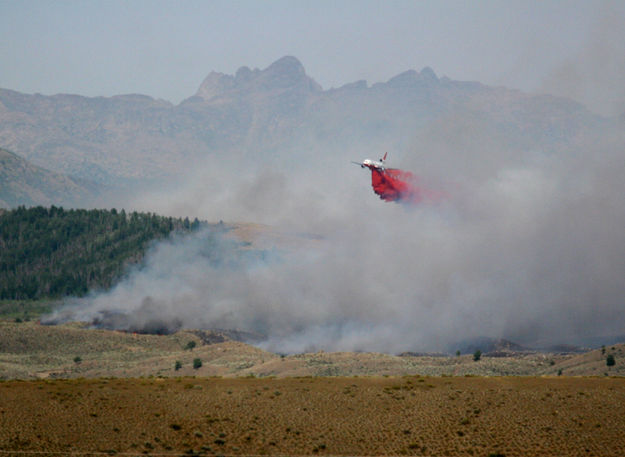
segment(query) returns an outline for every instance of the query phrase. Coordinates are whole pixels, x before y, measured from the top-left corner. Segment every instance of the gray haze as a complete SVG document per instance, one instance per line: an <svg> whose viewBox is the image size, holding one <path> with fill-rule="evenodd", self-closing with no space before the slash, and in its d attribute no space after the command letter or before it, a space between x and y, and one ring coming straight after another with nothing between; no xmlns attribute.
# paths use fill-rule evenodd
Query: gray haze
<svg viewBox="0 0 625 457"><path fill-rule="evenodd" d="M625 113L625 16L623 12L623 2L617 3L602 3L598 19L591 29L588 39L567 58L557 64L547 76L539 90L550 94L565 96L575 99L583 103L596 112L611 115Z"/></svg>
<svg viewBox="0 0 625 457"><path fill-rule="evenodd" d="M407 68L431 67L454 79L473 80L525 90L554 92L572 97L607 115L623 107L623 56L625 4L621 1L463 1L417 2L405 0L286 1L254 1L148 0L124 1L66 0L54 2L43 0L0 0L0 87L28 93L77 93L88 96L142 93L177 103L192 94L209 70L234 73L241 64L262 68L284 55L297 55L325 89L364 79L372 83L384 81ZM563 73L570 81L555 87Z"/></svg>
<svg viewBox="0 0 625 457"><path fill-rule="evenodd" d="M579 134L570 148L560 151L528 150L516 155L471 118L449 116L418 131L412 146L389 157L391 164L416 171L428 183L448 196L440 202L411 207L379 200L371 190L369 173L343 160L322 159L328 151L306 149L302 163L289 157L292 152L278 150L265 160L212 159L174 188L137 198L135 206L169 214L195 214L214 220L263 222L293 233L317 233L324 238L295 250L273 249L260 258L233 259L225 245L222 262L207 254L213 240L209 234L163 243L152 249L143 268L134 271L112 291L80 301L72 318L91 320L102 315L102 311L123 313L122 328L149 326L165 322L175 327L235 328L267 335L266 348L284 353L315 349L386 351L449 349L449 344L477 336L504 337L523 344L584 343L595 337L622 334L625 322L625 236L624 131L618 123ZM355 138L351 157L359 160L376 153Z"/></svg>

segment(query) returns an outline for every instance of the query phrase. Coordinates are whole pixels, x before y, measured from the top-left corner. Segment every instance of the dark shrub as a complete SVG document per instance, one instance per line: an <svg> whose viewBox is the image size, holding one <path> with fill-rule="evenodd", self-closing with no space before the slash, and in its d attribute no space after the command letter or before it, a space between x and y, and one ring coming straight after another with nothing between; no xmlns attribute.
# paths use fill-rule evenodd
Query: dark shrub
<svg viewBox="0 0 625 457"><path fill-rule="evenodd" d="M615 358L613 354L609 354L606 358L606 364L609 368L610 367L615 365Z"/></svg>

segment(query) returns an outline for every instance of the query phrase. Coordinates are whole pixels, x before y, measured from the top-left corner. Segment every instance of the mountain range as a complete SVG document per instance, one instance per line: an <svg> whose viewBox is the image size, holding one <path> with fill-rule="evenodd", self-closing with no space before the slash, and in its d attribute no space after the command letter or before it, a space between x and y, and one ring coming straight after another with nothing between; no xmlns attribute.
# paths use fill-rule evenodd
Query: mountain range
<svg viewBox="0 0 625 457"><path fill-rule="evenodd" d="M60 202L69 206L81 206L87 203L96 201L99 192L102 186L96 183L54 172L37 166L7 150L0 148L0 207L15 207L21 205L29 206L42 205L49 205Z"/></svg>
<svg viewBox="0 0 625 457"><path fill-rule="evenodd" d="M384 82L370 85L364 80L325 90L307 75L303 66L295 57L285 56L262 70L242 67L233 75L211 72L200 85L196 94L177 104L137 94L93 98L66 94L49 96L25 94L0 88L0 146L41 167L73 177L64 180L81 179L107 186L141 183L179 177L199 160L227 155L249 158L266 157L280 151L281 156L307 161L310 150L320 151L321 159L349 160L363 146L376 153L382 150L407 151L418 145L436 150L438 144L449 143L449 129L455 130L454 145L467 151L483 146L474 142L472 132L478 131L488 136L489 146L504 151L510 158L529 150L563 151L582 133L610 122L571 100L547 95L532 95L501 87L491 87L475 82L454 81L446 77L438 77L432 69L408 70ZM46 198L12 199L2 194L5 205L34 202L45 203ZM56 194L49 194L49 200L59 203L76 201ZM72 195L84 193L78 188Z"/></svg>

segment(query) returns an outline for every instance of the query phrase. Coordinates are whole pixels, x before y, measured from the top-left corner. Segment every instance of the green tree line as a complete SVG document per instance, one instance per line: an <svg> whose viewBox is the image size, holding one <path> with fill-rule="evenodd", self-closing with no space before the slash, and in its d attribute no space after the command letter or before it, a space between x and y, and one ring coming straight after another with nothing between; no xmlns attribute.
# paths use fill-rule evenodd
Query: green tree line
<svg viewBox="0 0 625 457"><path fill-rule="evenodd" d="M207 224L201 221L159 216L155 214L96 209L92 210L36 207L28 208L21 206L15 209L0 212L0 300L17 300L55 298L71 295L81 296L91 289L108 288L120 278L129 264L140 262L151 242L170 236L174 232L191 232Z"/></svg>

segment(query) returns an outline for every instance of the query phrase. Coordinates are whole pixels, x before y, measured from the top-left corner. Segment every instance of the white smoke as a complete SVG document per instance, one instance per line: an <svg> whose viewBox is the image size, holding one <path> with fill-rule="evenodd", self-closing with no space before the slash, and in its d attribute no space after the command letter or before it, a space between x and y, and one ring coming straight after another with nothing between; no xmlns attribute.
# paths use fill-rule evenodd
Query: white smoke
<svg viewBox="0 0 625 457"><path fill-rule="evenodd" d="M232 242L207 231L157 244L148 254L143 264L109 292L89 297L70 309L71 318L90 320L107 315L122 316L117 325L128 328L163 322L174 327L234 328L265 335L263 346L278 352L297 352L314 349L399 352L405 350L443 350L456 341L479 336L504 337L524 344L583 343L594 336L619 334L625 325L625 179L625 138L618 127L610 133L584 135L568 153L528 152L512 161L507 151L480 150L479 145L492 144L475 133L475 150L441 152L422 168L435 176L447 198L438 203L411 207L379 201L370 188L370 174L342 160L329 160L322 151L310 156L319 158L313 166L284 165L285 151L267 162L213 161L175 188L139 201L138 206L168 214L189 215L211 220L262 222L292 233L321 234L322 239L262 252L234 250ZM446 155L467 164L467 153L476 167L469 169L440 158ZM376 158L378 151L366 154L348 152L352 159ZM428 152L423 152L411 163L428 162Z"/></svg>

